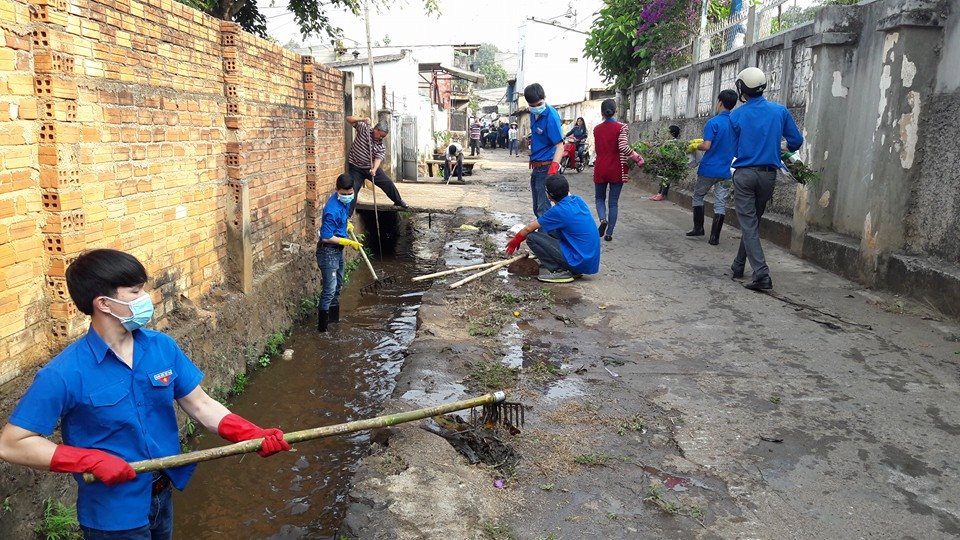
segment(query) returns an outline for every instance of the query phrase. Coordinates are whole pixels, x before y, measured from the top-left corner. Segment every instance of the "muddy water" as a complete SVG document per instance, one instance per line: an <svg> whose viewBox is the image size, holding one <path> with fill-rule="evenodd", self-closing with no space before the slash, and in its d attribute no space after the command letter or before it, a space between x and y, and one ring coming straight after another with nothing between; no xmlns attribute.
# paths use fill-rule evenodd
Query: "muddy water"
<svg viewBox="0 0 960 540"><path fill-rule="evenodd" d="M415 335L417 312L425 284L412 283L409 278L427 268L425 263L415 255L419 247L409 234L400 236L393 254L386 255L382 263L374 259L375 268L397 279L376 295L360 296L360 288L371 281L365 267L356 269L342 295L341 322L331 326L332 332L321 336L315 329L315 317L294 330L284 347L294 350L293 359L274 358L270 366L253 374L245 392L232 400L231 410L263 426L279 426L287 432L377 416L382 402L391 395L407 347ZM318 538L333 537L345 512L352 466L369 449L369 431L351 435L300 443L292 451L263 459L254 454L200 464L186 492L175 494L175 528L177 538ZM202 435L199 448L213 447L225 443L213 434ZM427 223L401 223L408 231ZM385 237L385 245L394 243Z"/></svg>

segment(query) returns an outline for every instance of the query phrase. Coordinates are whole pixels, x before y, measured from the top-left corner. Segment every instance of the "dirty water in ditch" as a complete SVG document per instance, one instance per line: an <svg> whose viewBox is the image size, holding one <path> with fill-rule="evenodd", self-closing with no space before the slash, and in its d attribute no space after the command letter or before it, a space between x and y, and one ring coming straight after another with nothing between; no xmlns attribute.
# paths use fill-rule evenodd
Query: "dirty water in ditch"
<svg viewBox="0 0 960 540"><path fill-rule="evenodd" d="M322 336L315 331L315 315L296 328L283 347L295 351L291 360L275 357L269 367L255 371L243 394L232 399L231 410L265 427L274 425L290 431L362 419L378 415L382 402L391 396L407 349L415 334L418 308L426 285L410 282L411 277L430 269L428 218L415 216L397 221L397 214L382 212L380 218L384 231L397 227L399 238L384 238L384 261L373 260L377 270L396 279L378 294L361 296L361 287L372 282L364 266L355 269L342 295L341 323L331 326L331 332ZM175 495L175 529L185 536L204 538L333 538L345 512L352 467L369 449L371 432L353 434L296 444L293 451L263 459L255 454L218 460L200 465L186 491ZM219 437L204 432L197 447L206 448L223 444ZM432 229L439 232L443 224L433 220ZM367 244L376 250L376 240L370 237ZM371 218L367 230L375 230ZM395 241L395 250L387 246Z"/></svg>

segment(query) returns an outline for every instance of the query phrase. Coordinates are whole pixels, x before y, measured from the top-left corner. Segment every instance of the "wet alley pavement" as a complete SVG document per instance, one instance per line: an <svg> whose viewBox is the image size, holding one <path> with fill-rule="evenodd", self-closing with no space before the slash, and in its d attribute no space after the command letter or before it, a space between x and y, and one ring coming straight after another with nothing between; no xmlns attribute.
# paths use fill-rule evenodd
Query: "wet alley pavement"
<svg viewBox="0 0 960 540"><path fill-rule="evenodd" d="M601 273L568 285L542 286L533 280L503 275L452 292L437 284L424 295L417 336L387 409L406 409L482 392L485 384L502 384L528 406L526 426L519 435L504 437L522 456L515 469L468 465L445 441L412 425L394 428L358 470L343 533L357 538L586 538L695 537L752 538L945 538L960 535L960 354L960 327L910 301L860 287L765 243L775 288L771 294L753 293L728 277L739 231L726 228L718 248L683 235L691 226L690 213L666 202L651 202L635 183L624 188L614 241L603 243ZM453 218L488 234L451 230L446 258L490 256L507 242L509 226L532 219L526 164L494 151L469 188L488 193L494 215L463 211ZM567 175L573 191L593 206L591 170ZM494 364L521 368L503 373Z"/></svg>

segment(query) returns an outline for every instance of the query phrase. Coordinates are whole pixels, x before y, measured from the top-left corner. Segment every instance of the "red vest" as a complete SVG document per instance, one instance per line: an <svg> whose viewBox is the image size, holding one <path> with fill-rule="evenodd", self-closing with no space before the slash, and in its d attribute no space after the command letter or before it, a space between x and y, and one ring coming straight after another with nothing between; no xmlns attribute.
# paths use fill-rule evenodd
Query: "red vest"
<svg viewBox="0 0 960 540"><path fill-rule="evenodd" d="M623 183L625 178L626 164L621 159L618 141L623 124L616 121L605 121L594 127L594 143L596 155L594 167L594 183Z"/></svg>

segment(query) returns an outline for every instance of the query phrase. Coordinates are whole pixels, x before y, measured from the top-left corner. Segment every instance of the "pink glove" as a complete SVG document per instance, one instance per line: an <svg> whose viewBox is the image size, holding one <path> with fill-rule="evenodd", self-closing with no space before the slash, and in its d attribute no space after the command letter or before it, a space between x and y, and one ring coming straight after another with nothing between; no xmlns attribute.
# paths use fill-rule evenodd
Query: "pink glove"
<svg viewBox="0 0 960 540"><path fill-rule="evenodd" d="M511 241L507 244L506 248L506 252L509 256L516 252L520 245L525 239L526 235L525 236L522 231L517 233Z"/></svg>
<svg viewBox="0 0 960 540"><path fill-rule="evenodd" d="M116 456L100 450L80 448L61 444L57 446L50 463L50 472L91 473L99 480L105 484L111 486L131 480L136 477L136 473L126 461Z"/></svg>
<svg viewBox="0 0 960 540"><path fill-rule="evenodd" d="M283 433L280 429L274 428L263 429L236 414L230 413L223 418L218 426L218 434L223 438L234 443L259 438L264 438L261 448L257 453L262 457L267 457L281 451L289 451L291 447L283 438Z"/></svg>
<svg viewBox="0 0 960 540"><path fill-rule="evenodd" d="M560 168L560 164L557 162L551 162L551 163L548 169L547 175L550 176L554 175L558 173Z"/></svg>

